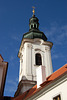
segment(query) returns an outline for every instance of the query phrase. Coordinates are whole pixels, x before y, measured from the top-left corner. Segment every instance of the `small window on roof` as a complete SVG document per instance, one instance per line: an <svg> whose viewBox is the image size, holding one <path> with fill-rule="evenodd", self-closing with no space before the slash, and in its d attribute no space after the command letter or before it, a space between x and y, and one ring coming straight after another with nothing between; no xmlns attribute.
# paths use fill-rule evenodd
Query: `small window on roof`
<svg viewBox="0 0 67 100"><path fill-rule="evenodd" d="M59 94L58 96L54 97L53 100L61 100L61 98Z"/></svg>

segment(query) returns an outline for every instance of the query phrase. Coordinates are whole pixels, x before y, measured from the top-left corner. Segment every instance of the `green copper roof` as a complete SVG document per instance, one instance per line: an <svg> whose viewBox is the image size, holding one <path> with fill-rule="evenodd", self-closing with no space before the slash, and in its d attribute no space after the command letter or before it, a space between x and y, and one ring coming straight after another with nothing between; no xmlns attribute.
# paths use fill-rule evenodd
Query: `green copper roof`
<svg viewBox="0 0 67 100"><path fill-rule="evenodd" d="M37 21L39 21L37 17L36 18L34 14L31 19L30 17L29 24L29 28L30 26L29 32L25 33L23 36L23 38L34 39L35 38L39 38L45 40L43 41L47 41L47 38L44 34L44 33L39 30L39 22Z"/></svg>

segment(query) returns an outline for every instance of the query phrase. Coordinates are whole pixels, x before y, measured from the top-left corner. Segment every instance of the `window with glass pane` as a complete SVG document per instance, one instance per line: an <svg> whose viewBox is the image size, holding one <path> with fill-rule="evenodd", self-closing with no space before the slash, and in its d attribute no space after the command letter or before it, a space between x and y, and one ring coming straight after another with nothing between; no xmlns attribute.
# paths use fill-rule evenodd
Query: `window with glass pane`
<svg viewBox="0 0 67 100"><path fill-rule="evenodd" d="M61 98L59 94L58 96L54 97L53 100L61 100Z"/></svg>

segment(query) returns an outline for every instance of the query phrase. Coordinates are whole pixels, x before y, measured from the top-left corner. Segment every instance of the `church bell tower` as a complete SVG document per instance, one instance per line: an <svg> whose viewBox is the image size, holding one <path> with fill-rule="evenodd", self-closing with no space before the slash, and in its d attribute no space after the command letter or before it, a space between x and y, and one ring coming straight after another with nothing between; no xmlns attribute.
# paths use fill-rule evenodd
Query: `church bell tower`
<svg viewBox="0 0 67 100"><path fill-rule="evenodd" d="M33 87L36 83L37 76L36 75L36 68L40 66L41 65L45 67L46 75L46 77L50 75L50 73L51 75L53 71L52 67L51 54L51 50L53 43L48 41L47 42L47 38L44 33L39 30L39 22L38 18L34 15L34 8L33 11L33 15L29 20L29 31L23 35L23 36L20 47L19 51L18 56L20 59L20 64L19 79L19 83L18 87L19 89L18 92L19 90L21 91L16 93L18 94L16 95L20 94Z"/></svg>

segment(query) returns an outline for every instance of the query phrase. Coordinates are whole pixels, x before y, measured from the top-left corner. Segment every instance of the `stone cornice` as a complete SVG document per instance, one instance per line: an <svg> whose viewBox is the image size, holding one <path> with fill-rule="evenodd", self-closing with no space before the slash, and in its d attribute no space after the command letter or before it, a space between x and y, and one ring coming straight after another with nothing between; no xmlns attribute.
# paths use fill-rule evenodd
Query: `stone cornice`
<svg viewBox="0 0 67 100"><path fill-rule="evenodd" d="M45 41L41 39L35 38L37 39L23 39L21 43L18 55L19 59L20 57L21 51L24 46L24 43L29 42L27 43L32 43L33 44L39 42L40 45L45 45L50 46L51 49L53 45L53 43L52 42L46 41Z"/></svg>

